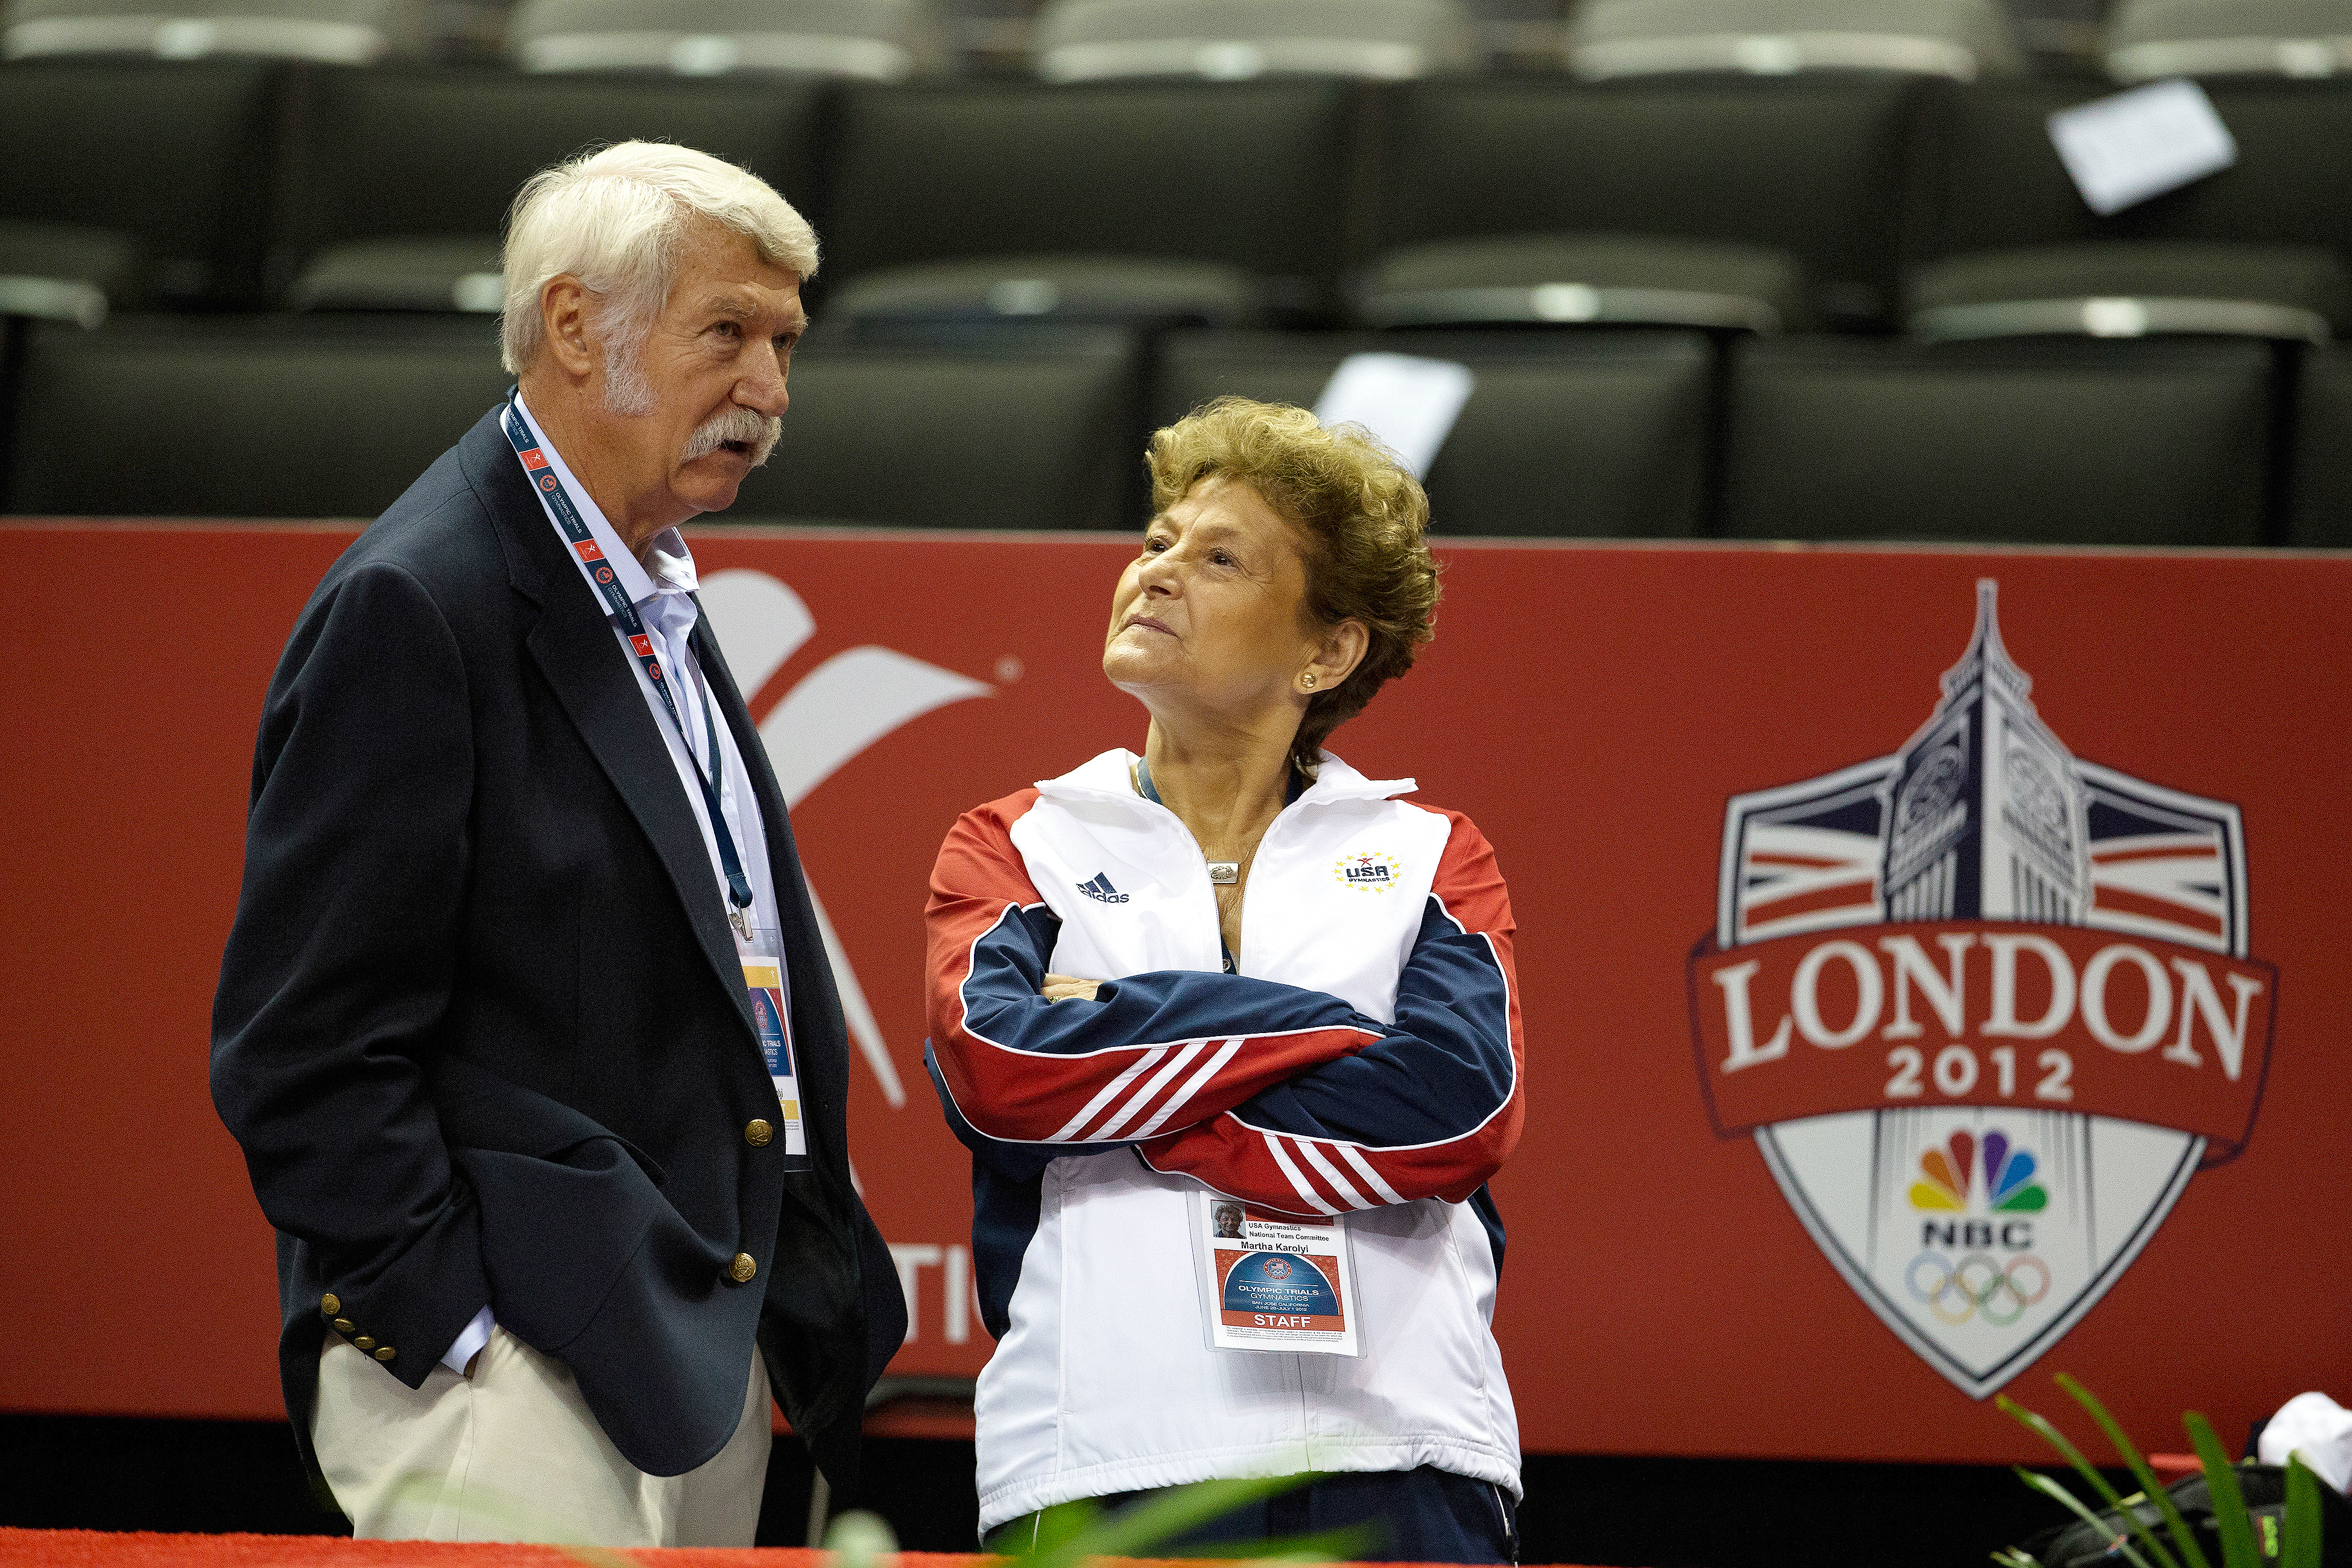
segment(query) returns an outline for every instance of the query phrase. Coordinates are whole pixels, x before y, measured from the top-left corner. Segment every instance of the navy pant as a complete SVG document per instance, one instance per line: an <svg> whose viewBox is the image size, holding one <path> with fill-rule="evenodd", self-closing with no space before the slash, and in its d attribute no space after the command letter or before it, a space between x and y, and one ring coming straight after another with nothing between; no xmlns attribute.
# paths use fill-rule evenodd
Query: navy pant
<svg viewBox="0 0 2352 1568"><path fill-rule="evenodd" d="M1307 1535L1361 1523L1372 1525L1375 1534L1349 1554L1362 1561L1515 1564L1517 1560L1516 1509L1509 1493L1494 1485L1425 1466L1408 1472L1335 1472L1289 1492L1254 1502L1176 1539L1146 1549L1150 1554L1181 1556L1190 1548ZM1035 1527L1034 1514L1010 1521L990 1532L985 1544L996 1552L1015 1552L1025 1546ZM1143 1490L1101 1498L1105 1509L1115 1511L1159 1494Z"/></svg>

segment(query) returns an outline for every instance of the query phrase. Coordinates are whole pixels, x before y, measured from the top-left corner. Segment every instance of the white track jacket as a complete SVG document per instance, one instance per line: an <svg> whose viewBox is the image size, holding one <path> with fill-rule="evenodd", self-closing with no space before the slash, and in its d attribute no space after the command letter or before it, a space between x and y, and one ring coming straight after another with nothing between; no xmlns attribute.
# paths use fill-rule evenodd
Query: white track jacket
<svg viewBox="0 0 2352 1568"><path fill-rule="evenodd" d="M1515 1146L1523 1117L1521 1029L1507 894L1488 846L1466 817L1400 801L1412 781L1370 781L1326 752L1317 779L1269 826L1252 865L1236 969L1224 973L1217 907L1200 848L1175 815L1131 790L1129 752L1118 751L961 817L940 850L928 910L931 1070L950 1122L975 1157L974 1252L984 1322L1000 1342L981 1378L976 1404L981 1530L1061 1501L1224 1477L1434 1467L1519 1491L1517 1419L1490 1324L1504 1233L1485 1184ZM1345 1215L1356 1260L1360 1357L1209 1349L1192 1256L1188 1194L1202 1186L1293 1214ZM1047 972L1107 980L1093 1001L1045 1002L1038 990Z"/></svg>

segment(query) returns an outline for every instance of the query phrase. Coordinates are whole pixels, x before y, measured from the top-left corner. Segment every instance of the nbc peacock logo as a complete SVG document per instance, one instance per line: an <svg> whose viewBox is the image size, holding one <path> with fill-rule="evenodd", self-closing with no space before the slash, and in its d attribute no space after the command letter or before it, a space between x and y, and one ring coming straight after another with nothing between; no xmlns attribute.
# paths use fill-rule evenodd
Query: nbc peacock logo
<svg viewBox="0 0 2352 1568"><path fill-rule="evenodd" d="M2047 1189L2033 1178L2038 1166L2033 1155L2021 1146L2012 1146L2004 1133L1997 1130L1988 1132L1982 1146L1984 1177L1982 1187L1989 1209L1997 1214L2032 1214L2047 1207ZM1954 1132L1944 1149L1931 1149L1921 1155L1918 1176L1907 1194L1914 1208L1926 1212L1966 1212L1975 1184L1973 1173L1978 1143L1968 1132Z"/></svg>
<svg viewBox="0 0 2352 1568"><path fill-rule="evenodd" d="M1955 1329L1979 1318L1995 1328L2006 1328L2046 1297L2053 1280L2051 1267L2033 1252L2033 1216L2047 1208L2049 1196L2033 1154L1996 1128L1979 1140L1966 1131L1954 1131L1943 1145L1922 1152L1907 1201L1920 1216L1920 1249L1906 1271L1908 1292L1939 1321Z"/></svg>
<svg viewBox="0 0 2352 1568"><path fill-rule="evenodd" d="M1729 800L1721 854L1716 928L1691 953L1688 982L1694 1042L1706 1106L1719 1135L1748 1137L1829 1262L1892 1331L1970 1397L1984 1398L2026 1368L2088 1314L2148 1243L2198 1171L2232 1159L2252 1135L2271 1058L2276 971L2250 953L2247 860L2240 809L2075 757L2034 710L2030 679L2002 646L1993 582L1981 582L1975 631L1927 721L1895 752Z"/></svg>

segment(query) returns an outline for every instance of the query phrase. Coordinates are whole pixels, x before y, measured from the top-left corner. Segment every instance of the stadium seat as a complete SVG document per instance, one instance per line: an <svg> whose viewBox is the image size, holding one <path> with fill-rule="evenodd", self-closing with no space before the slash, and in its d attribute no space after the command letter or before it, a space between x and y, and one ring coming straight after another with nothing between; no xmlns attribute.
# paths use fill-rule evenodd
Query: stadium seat
<svg viewBox="0 0 2352 1568"><path fill-rule="evenodd" d="M688 76L778 73L894 81L943 68L948 57L943 25L928 0L523 0L511 23L511 47L517 62L525 71L655 71Z"/></svg>
<svg viewBox="0 0 2352 1568"><path fill-rule="evenodd" d="M2084 74L2097 71L2108 0L2005 0L2013 30L2030 68L2052 74Z"/></svg>
<svg viewBox="0 0 2352 1568"><path fill-rule="evenodd" d="M131 303L149 295L167 305L245 306L258 302L268 232L280 67L236 59L178 63L111 59L58 59L10 63L0 72L0 213L14 224L49 226L50 267L105 288L118 263L134 273ZM90 250L62 229L103 242Z"/></svg>
<svg viewBox="0 0 2352 1568"><path fill-rule="evenodd" d="M133 237L117 231L67 225L0 219L0 316L73 321L87 328L100 325L110 311L136 302L144 292L146 268L143 247Z"/></svg>
<svg viewBox="0 0 2352 1568"><path fill-rule="evenodd" d="M2020 71L2023 59L2000 0L1582 0L1571 16L1567 35L1568 65L1586 79L1669 73L1717 71L1780 76L1818 69L1895 71L1968 80Z"/></svg>
<svg viewBox="0 0 2352 1568"><path fill-rule="evenodd" d="M1827 74L1764 82L1723 77L1657 78L1585 86L1536 80L1421 83L1402 93L1383 139L1375 250L1515 236L1621 237L1640 241L1696 241L1745 248L1715 254L1737 264L1704 277L1693 270L1709 253L1691 247L1691 265L1657 272L1648 287L1738 295L1757 289L1756 249L1779 252L1778 277L1805 279L1807 313L1832 325L1882 325L1892 316L1901 273L1908 153L1921 130L1927 85L1914 78ZM1528 287L1563 280L1537 274L1517 280ZM1643 279L1621 273L1606 280L1630 288Z"/></svg>
<svg viewBox="0 0 2352 1568"><path fill-rule="evenodd" d="M956 323L1039 321L1159 329L1180 325L1232 326L1255 324L1264 312L1259 290L1248 274L1226 264L1202 261L1045 257L1024 259L1016 268L999 260L918 264L852 279L825 297L826 318L857 323Z"/></svg>
<svg viewBox="0 0 2352 1568"><path fill-rule="evenodd" d="M2231 335L2323 343L2352 328L2352 273L2334 252L2318 247L2260 247L2194 242L2116 241L2098 246L2059 246L1948 258L1915 275L1908 298L1908 329L1913 336L1930 342L2031 335L2142 336L2167 334Z"/></svg>
<svg viewBox="0 0 2352 1568"><path fill-rule="evenodd" d="M1514 68L1556 69L1561 55L1566 0L1464 0L1480 47L1490 65Z"/></svg>
<svg viewBox="0 0 2352 1568"><path fill-rule="evenodd" d="M1728 331L1777 331L1805 324L1809 309L1801 269L1782 253L1762 247L1692 240L1642 240L1612 236L1517 236L1430 243L1392 251L1373 266L1358 291L1356 315L1369 326L1564 323L1625 323L1686 326Z"/></svg>
<svg viewBox="0 0 2352 1568"><path fill-rule="evenodd" d="M251 56L339 64L361 64L423 50L427 22L419 0L9 0L4 50L11 60L49 56L146 54L172 61L216 56Z"/></svg>
<svg viewBox="0 0 2352 1568"><path fill-rule="evenodd" d="M743 164L806 208L814 179L818 89L808 84L731 81L698 82L585 77L522 77L489 71L315 70L301 85L278 276L288 281L287 302L301 309L497 310L503 291L497 278L500 231L515 192L532 173L598 142L636 138L674 141Z"/></svg>
<svg viewBox="0 0 2352 1568"><path fill-rule="evenodd" d="M975 329L883 336L819 328L797 352L791 378L792 407L772 460L744 482L735 507L718 521L822 517L909 527L1013 529L1126 529L1141 521L1139 353L1130 334L1102 329L1034 327Z"/></svg>
<svg viewBox="0 0 2352 1568"><path fill-rule="evenodd" d="M2299 547L2352 549L2352 349L2332 348L2308 352L2303 363L2297 405L2294 474L2286 542Z"/></svg>
<svg viewBox="0 0 2352 1568"><path fill-rule="evenodd" d="M1821 540L1903 540L2140 545L2255 545L2263 542L2273 414L2272 355L2262 344L2232 342L1991 342L1928 349L1898 342L1758 337L1732 348L1725 489L1726 531L1733 537Z"/></svg>
<svg viewBox="0 0 2352 1568"><path fill-rule="evenodd" d="M1048 81L1075 82L1139 77L1191 77L1235 81L1274 73L1399 80L1471 67L1477 58L1476 37L1468 15L1453 0L1048 0L1034 22L1035 68Z"/></svg>
<svg viewBox="0 0 2352 1568"><path fill-rule="evenodd" d="M1345 354L1369 349L1408 353L1466 363L1475 377L1475 388L1427 473L1433 531L1455 536L1687 537L1701 531L1715 355L1704 335L1671 331L1493 332L1388 334L1175 333L1163 342L1148 407L1154 426L1171 422L1217 395L1234 395L1312 406Z"/></svg>
<svg viewBox="0 0 2352 1568"><path fill-rule="evenodd" d="M1028 75L1034 42L1034 0L942 0L941 9L950 41L964 70L983 73Z"/></svg>
<svg viewBox="0 0 2352 1568"><path fill-rule="evenodd" d="M95 331L44 325L33 331L26 353L5 508L15 514L74 516L371 518L382 510L498 400L507 386L490 330L481 321L201 318L122 319Z"/></svg>
<svg viewBox="0 0 2352 1568"><path fill-rule="evenodd" d="M2085 205L2051 144L2046 122L2052 113L2102 95L2095 84L2045 81L1986 83L1949 96L1937 153L1923 178L1921 253L1928 258L2045 246L2102 243L2116 239L2325 247L2352 262L2352 205L2326 196L2342 182L2343 148L2352 144L2352 83L2240 79L2207 83L2207 91L2238 146L2234 166L2102 218Z"/></svg>
<svg viewBox="0 0 2352 1568"><path fill-rule="evenodd" d="M2103 46L2108 73L2119 81L2239 74L2321 78L2352 71L2352 0L2121 0L2109 21Z"/></svg>
<svg viewBox="0 0 2352 1568"><path fill-rule="evenodd" d="M841 89L822 232L827 244L827 281L845 285L898 267L953 262L982 264L963 280L984 299L996 283L1038 280L1040 258L1219 264L1246 279L1253 309L1286 314L1332 310L1356 174L1349 134L1354 100L1348 83L1286 80L1225 84L1157 82L1051 87L1032 83L958 83ZM1146 321L1165 313L1152 290L1171 279L1195 292L1204 276L1137 268L1123 286ZM1089 288L1107 290L1114 268L1091 269Z"/></svg>

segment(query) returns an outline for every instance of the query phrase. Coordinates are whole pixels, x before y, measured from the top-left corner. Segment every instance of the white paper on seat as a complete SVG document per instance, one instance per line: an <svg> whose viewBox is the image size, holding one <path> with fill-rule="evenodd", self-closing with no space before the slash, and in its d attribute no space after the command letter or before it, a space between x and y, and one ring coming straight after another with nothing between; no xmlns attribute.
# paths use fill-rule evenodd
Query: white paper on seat
<svg viewBox="0 0 2352 1568"><path fill-rule="evenodd" d="M1468 366L1454 362L1386 353L1359 353L1343 359L1323 389L1314 411L1318 421L1327 426L1346 423L1360 423L1396 454L1402 465L1418 478L1423 478L1475 388L1475 374Z"/></svg>
<svg viewBox="0 0 2352 1568"><path fill-rule="evenodd" d="M2102 216L2231 166L2238 157L2234 140L2202 89L2192 80L2174 79L2135 89L2052 114L2048 125L2051 140L2088 206Z"/></svg>

